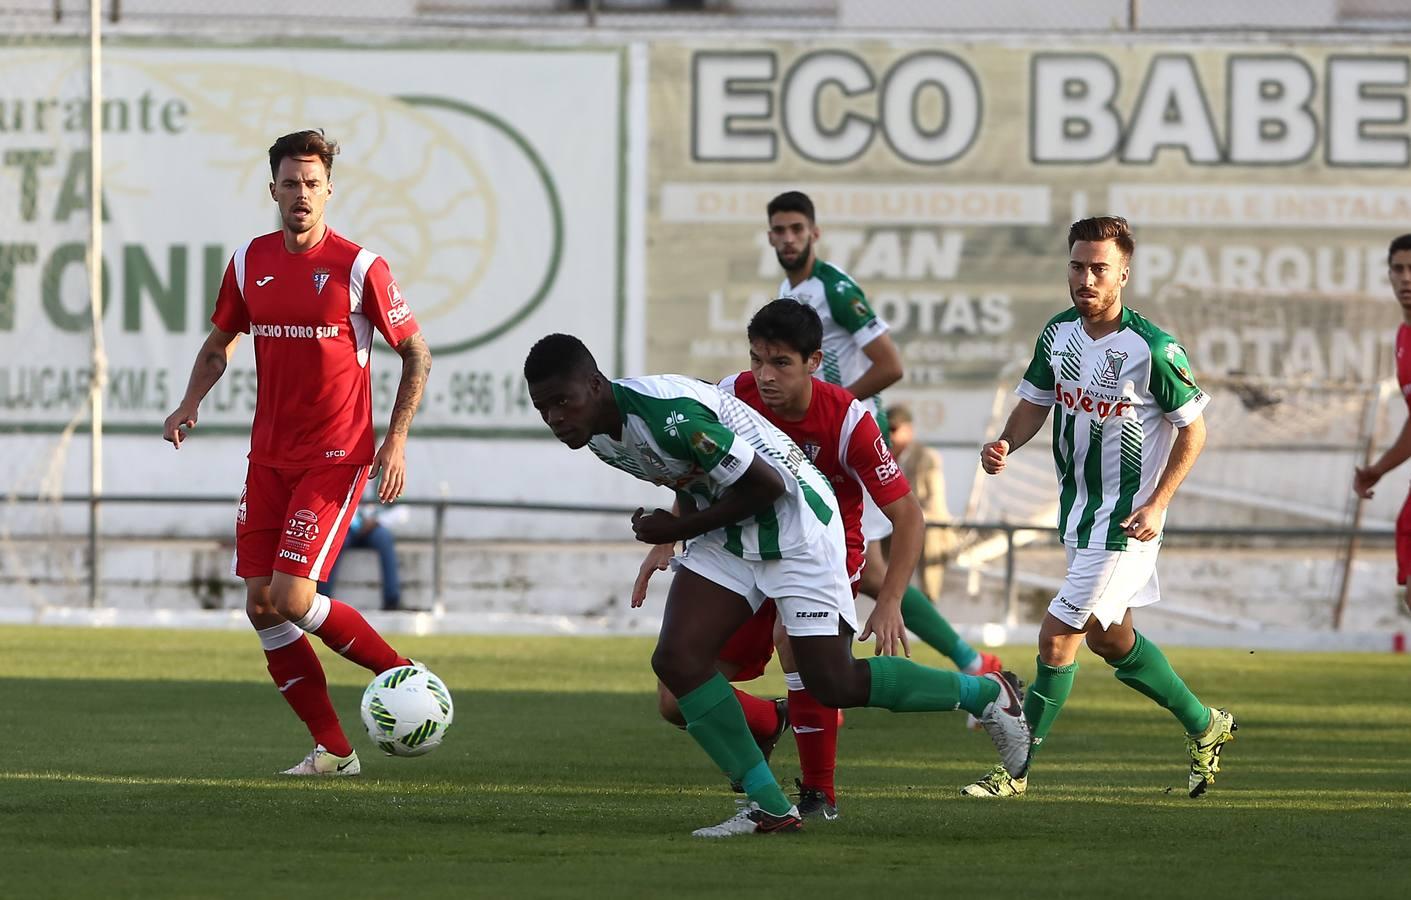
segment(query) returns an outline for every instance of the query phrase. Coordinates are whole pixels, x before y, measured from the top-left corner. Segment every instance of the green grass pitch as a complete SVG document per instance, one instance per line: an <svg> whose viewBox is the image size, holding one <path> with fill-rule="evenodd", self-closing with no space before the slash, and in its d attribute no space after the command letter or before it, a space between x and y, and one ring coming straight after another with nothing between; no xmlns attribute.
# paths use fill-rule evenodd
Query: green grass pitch
<svg viewBox="0 0 1411 900"><path fill-rule="evenodd" d="M383 758L363 735L356 706L367 675L321 648L336 704L363 760L362 778L317 782L270 777L307 751L306 733L272 688L253 634L0 627L0 691L7 739L0 743L0 897L230 897L775 896L1126 897L1411 897L1411 661L1408 657L1170 650L1172 662L1204 700L1233 708L1242 726L1215 787L1200 802L1187 799L1183 737L1171 716L1117 682L1102 662L1084 653L1075 689L1021 800L979 801L958 797L956 787L983 773L995 759L985 736L964 730L963 714L897 715L871 710L850 711L842 734L838 777L843 818L796 835L701 842L688 832L729 815L734 804L694 743L656 716L649 640L628 638L446 637L401 639L400 649L426 661L455 693L457 719L443 747L422 760ZM787 736L774 755L775 772L791 785L798 763ZM1026 681L1032 674L1032 647L1004 651ZM755 685L762 693L779 693L783 682L775 674Z"/></svg>

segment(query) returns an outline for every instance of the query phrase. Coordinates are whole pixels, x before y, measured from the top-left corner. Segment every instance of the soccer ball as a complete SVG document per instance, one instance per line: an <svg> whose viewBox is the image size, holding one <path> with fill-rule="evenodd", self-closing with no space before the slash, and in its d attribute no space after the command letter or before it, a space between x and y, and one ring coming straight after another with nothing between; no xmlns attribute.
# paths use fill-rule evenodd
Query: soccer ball
<svg viewBox="0 0 1411 900"><path fill-rule="evenodd" d="M450 692L436 675L423 667L401 666L377 674L365 691L360 705L362 720L371 739L388 755L406 757L422 756L440 745L453 719L453 706Z"/></svg>

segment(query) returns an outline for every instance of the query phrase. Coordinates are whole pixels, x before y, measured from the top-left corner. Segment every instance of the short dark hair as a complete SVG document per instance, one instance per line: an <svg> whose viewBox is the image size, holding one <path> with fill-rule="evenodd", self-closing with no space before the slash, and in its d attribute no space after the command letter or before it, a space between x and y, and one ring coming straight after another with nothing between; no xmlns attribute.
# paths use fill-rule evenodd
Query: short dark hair
<svg viewBox="0 0 1411 900"><path fill-rule="evenodd" d="M903 404L896 404L886 409L885 414L890 426L894 427L900 425L909 424L913 424L913 416L909 407Z"/></svg>
<svg viewBox="0 0 1411 900"><path fill-rule="evenodd" d="M747 335L750 341L758 340L785 345L796 351L806 359L821 348L822 338L822 324L818 313L810 306L790 298L781 298L768 303L753 316L747 327Z"/></svg>
<svg viewBox="0 0 1411 900"><path fill-rule="evenodd" d="M1388 265L1391 266L1392 257L1398 252L1411 250L1411 233L1398 236L1391 241L1388 252Z"/></svg>
<svg viewBox="0 0 1411 900"><path fill-rule="evenodd" d="M769 203L767 207L767 218L772 219L773 215L782 212L795 212L803 214L810 223L815 223L815 210L813 202L807 195L799 191L787 191L776 196Z"/></svg>
<svg viewBox="0 0 1411 900"><path fill-rule="evenodd" d="M526 382L533 384L553 377L589 375L598 372L598 366L592 354L579 338L567 334L553 333L538 340L529 351L524 364L524 375Z"/></svg>
<svg viewBox="0 0 1411 900"><path fill-rule="evenodd" d="M337 142L326 137L322 129L300 131L280 136L269 149L269 156L272 178L277 180L279 167L284 158L317 156L323 164L330 180L334 156L338 155L340 148Z"/></svg>
<svg viewBox="0 0 1411 900"><path fill-rule="evenodd" d="M1098 242L1113 240L1125 259L1130 260L1134 251L1134 242L1130 226L1125 218L1118 216L1101 216L1087 218L1074 222L1070 227L1068 235L1068 247L1070 252L1077 241Z"/></svg>

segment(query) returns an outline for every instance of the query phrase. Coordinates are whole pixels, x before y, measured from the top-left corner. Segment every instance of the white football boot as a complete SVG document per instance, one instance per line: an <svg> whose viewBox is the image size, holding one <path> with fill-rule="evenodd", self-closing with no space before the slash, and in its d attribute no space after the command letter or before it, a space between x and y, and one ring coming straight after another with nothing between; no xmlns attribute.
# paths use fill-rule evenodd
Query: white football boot
<svg viewBox="0 0 1411 900"><path fill-rule="evenodd" d="M1007 671L1000 673L986 673L983 677L996 683L1001 688L998 697L987 707L979 718L979 722L993 742L1000 756L1001 763L1007 772L1016 779L1023 779L1027 773L1031 735L1029 726L1024 716L1020 696L1014 682L1015 676Z"/></svg>
<svg viewBox="0 0 1411 900"><path fill-rule="evenodd" d="M335 756L320 744L315 747L302 761L279 774L294 776L315 776L326 777L355 776L360 774L360 763L355 749L346 757Z"/></svg>

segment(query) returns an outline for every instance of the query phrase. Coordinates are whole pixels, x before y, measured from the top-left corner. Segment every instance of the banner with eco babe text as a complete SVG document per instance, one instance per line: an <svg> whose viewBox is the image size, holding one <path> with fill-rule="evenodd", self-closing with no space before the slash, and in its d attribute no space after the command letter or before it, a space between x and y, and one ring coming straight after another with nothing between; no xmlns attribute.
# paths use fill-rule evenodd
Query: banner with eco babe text
<svg viewBox="0 0 1411 900"><path fill-rule="evenodd" d="M656 43L651 56L647 368L715 378L747 366L744 326L753 310L775 296L782 272L766 242L766 202L783 189L803 189L817 204L822 256L851 273L889 324L905 359L906 377L886 398L913 401L923 437L975 441L990 419L998 388L1013 387L1045 319L1068 306L1065 235L1072 220L1094 214L1124 214L1133 225L1138 245L1124 299L1186 343L1197 373L1364 383L1385 376L1387 331L1399 318L1385 278L1389 238L1411 230L1411 135L1408 46L1013 44L842 40L806 43L734 42ZM1319 310L1327 297L1355 302L1326 315Z"/></svg>
<svg viewBox="0 0 1411 900"><path fill-rule="evenodd" d="M104 53L103 114L105 333L108 360L107 431L159 435L162 421L180 399L228 259L247 239L279 228L266 150L279 134L320 127L340 143L326 216L332 228L386 258L434 353L435 363L417 423L418 436L544 435L519 373L531 341L551 330L574 331L597 349L606 367L620 367L622 358L623 54L618 48L566 50L135 46L110 43ZM89 309L85 262L89 201L87 57L69 45L24 45L14 42L0 53L0 359L0 431L58 430L84 409L90 369ZM200 411L202 432L246 434L256 400L253 357L243 345ZM401 363L378 336L373 361L373 388L379 428L394 400Z"/></svg>

